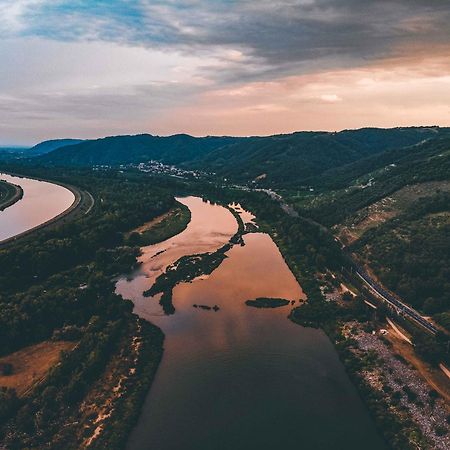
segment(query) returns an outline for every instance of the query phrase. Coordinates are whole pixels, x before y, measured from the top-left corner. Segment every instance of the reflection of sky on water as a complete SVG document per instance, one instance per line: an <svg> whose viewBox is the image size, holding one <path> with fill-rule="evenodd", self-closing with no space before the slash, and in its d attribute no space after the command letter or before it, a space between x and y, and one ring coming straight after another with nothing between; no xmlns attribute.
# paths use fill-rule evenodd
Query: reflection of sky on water
<svg viewBox="0 0 450 450"><path fill-rule="evenodd" d="M50 183L31 179L14 177L4 174L0 174L0 179L22 187L24 195L22 199L13 205L0 212L0 241L14 236L37 226L55 217L70 207L75 199L73 193L64 187Z"/></svg>
<svg viewBox="0 0 450 450"><path fill-rule="evenodd" d="M236 221L230 212L224 208L207 204L191 197L181 201L192 210L192 221L185 231L166 242L145 248L142 266L132 281L120 280L117 286L118 292L135 302L135 312L160 327L166 335L163 359L137 425L132 434L128 445L129 449L191 450L206 449L222 450L309 449L358 449L375 450L384 448L366 411L344 371L328 338L320 330L306 329L287 320L291 305L275 309L259 309L246 306L245 300L262 296L286 298L297 301L305 296L269 235L260 232L244 235L245 246L236 245L227 253L227 257L211 275L177 285L172 292L176 314L169 316L162 316L158 298L144 298L141 293L150 287L162 270L183 255L214 251L228 241L237 229ZM217 312L193 308L197 304L221 307ZM166 252L154 256L164 248ZM252 219L250 214L243 221Z"/></svg>

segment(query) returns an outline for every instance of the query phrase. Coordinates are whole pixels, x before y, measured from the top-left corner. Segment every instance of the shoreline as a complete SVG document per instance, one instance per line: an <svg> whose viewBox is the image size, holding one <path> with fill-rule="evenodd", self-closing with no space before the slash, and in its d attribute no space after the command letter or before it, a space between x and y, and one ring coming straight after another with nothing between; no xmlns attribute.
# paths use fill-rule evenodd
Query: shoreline
<svg viewBox="0 0 450 450"><path fill-rule="evenodd" d="M10 183L4 180L0 180L0 183L5 184L7 189L14 189L14 193L8 199L8 197L2 202L0 202L0 212L3 211L9 207L13 205L23 198L24 193L22 188L21 187L21 186Z"/></svg>
<svg viewBox="0 0 450 450"><path fill-rule="evenodd" d="M289 318L295 324L306 327L318 328L325 333L333 346L349 378L366 407L380 435L391 448L414 448L412 447L403 447L410 439L426 446L437 444L437 448L442 448L442 442L436 443L435 439L443 437L426 430L416 421L410 411L406 412L394 410L388 393L384 391L385 387L380 391L371 383L371 370L377 371L375 363L366 367L367 353L358 345L354 345L352 336L345 336L343 332L347 326L353 320L343 317L319 317L315 320L311 321L302 317L302 307L311 304L316 304L318 299L314 291L320 292L320 284L317 278L309 276L305 276L295 262L289 248L284 239L276 232L277 226L263 221L264 228L277 245L288 266L306 293L312 293L311 301L306 300L303 304L292 309ZM387 423L394 424L405 431L401 436L397 431L393 436ZM388 351L393 359L400 359L397 354L387 347ZM364 328L366 322L361 322L355 317L352 322L358 322L360 329ZM406 402L405 398L403 394L401 401ZM428 385L427 380L423 379L422 382ZM409 367L406 361L404 367ZM323 306L330 305L325 302Z"/></svg>
<svg viewBox="0 0 450 450"><path fill-rule="evenodd" d="M54 217L30 229L4 240L0 241L0 249L4 248L13 243L16 243L25 239L36 232L40 231L54 225L59 225L60 222L68 219L72 220L77 218L77 214L83 206L87 206L86 210L83 215L89 214L95 203L93 196L87 191L83 191L77 187L62 182L45 179L33 176L26 176L11 172L1 172L8 175L20 178L26 178L58 185L70 191L74 196L74 200L70 207ZM24 191L20 188L22 192ZM74 217L69 217L71 215Z"/></svg>

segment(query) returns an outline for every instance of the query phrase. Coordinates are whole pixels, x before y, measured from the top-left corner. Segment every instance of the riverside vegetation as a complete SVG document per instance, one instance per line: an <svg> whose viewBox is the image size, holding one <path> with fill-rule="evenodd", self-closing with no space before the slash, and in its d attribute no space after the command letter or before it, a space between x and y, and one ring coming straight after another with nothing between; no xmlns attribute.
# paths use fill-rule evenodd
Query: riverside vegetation
<svg viewBox="0 0 450 450"><path fill-rule="evenodd" d="M392 392L393 383L373 383L374 376L383 366L382 360L364 347L371 340L359 338L383 326L385 314L392 314L379 307L375 318L359 295L353 300L347 297L340 301L326 301L323 289L337 289L342 281L353 283L352 290L364 294L353 278L348 279L348 260L329 230L355 224L355 217L376 203L384 201L404 188L431 182L446 183L450 178L450 142L445 129L364 130L360 133L314 134L273 137L265 141L256 139L228 141L222 149L219 141L204 143L200 160L195 160L191 151L187 160L178 161L186 166L217 170L219 177L208 176L208 181L178 180L162 177L143 177L134 172L98 171L94 180L90 171L61 170L61 178L91 192L96 196L96 206L90 217L99 217L97 208L116 202L111 193L125 185L129 196L120 203L120 214L110 211L99 224L106 232L99 244L81 239L81 247L65 243L93 231L92 224L81 229L73 223L62 228L79 234L39 235L38 244L22 254L17 247L6 260L0 252L0 263L7 269L0 276L0 283L11 284L1 300L12 310L3 324L15 332L6 331L6 342L14 343L7 352L63 332L66 325L86 330L105 305L98 305L98 310L88 301L86 316L78 308L78 299L85 292L96 298L95 284L84 289L91 268L106 282L116 273L124 273L134 265L137 251L132 245L152 241L130 232L144 223L176 206L171 195L182 192L203 196L225 204L237 201L257 216L260 229L270 233L309 299L291 312L290 319L302 325L323 328L335 345L349 373L390 446L396 449L439 448L444 441L432 441L449 432L445 426L430 432L413 419L406 405L407 399L417 409L422 407L409 386L404 386L405 395ZM448 195L435 191L404 208L394 217L366 230L348 249L369 265L387 287L401 294L403 298L448 328L447 270L448 218ZM170 310L172 287L181 279L190 279L220 263L220 255L209 256L206 260L196 255L181 265L182 271L169 271L158 282L151 294L162 293ZM436 366L440 361L448 361L446 332L431 337L413 325L396 318L412 335L416 353ZM290 216L264 193L228 188L219 175L232 176L231 169L222 154L232 151L232 169L236 172L236 164L245 166L233 179L278 189L298 213L299 217ZM2 412L12 418L7 420L8 440L21 435L13 418L24 407L24 400L5 390ZM26 316L46 317L55 308L54 299L73 308L75 318L56 319L61 312L56 307L55 324L49 327ZM165 201L151 213L151 193L141 205L133 194L144 185L149 190L152 182ZM303 167L301 183L295 167L310 156L305 149L309 144L320 147L319 160ZM83 146L83 153L70 148L75 165L87 165L90 149L108 142L95 142ZM346 145L349 139L353 140L344 162L336 167L335 145ZM57 164L65 159L62 154L52 154L40 160L44 164ZM253 157L241 161L242 148L249 143ZM72 281L76 295L58 297L59 288L63 294ZM87 429L84 443L93 436L103 436L97 429ZM120 139L115 142L118 158L127 146ZM100 193L102 182L111 187L110 196ZM172 163L170 152L164 146L161 158ZM299 155L290 155L288 151L294 144L302 149ZM103 429L105 437L119 425L112 423ZM170 221L160 227L161 237L174 222ZM23 335L24 324L33 328L30 337ZM414 286L430 286L426 292L417 293ZM59 282L49 298L44 291ZM33 430L27 436L42 435L42 430ZM186 140L184 136L171 141L176 145ZM69 255L70 264L63 261L61 255ZM182 229L184 221L179 215L178 226ZM22 172L38 170L21 167ZM362 145L367 137L372 144ZM128 218L130 208L135 219ZM36 292L32 284L42 286ZM49 169L39 169L45 176ZM19 317L17 325L12 318ZM19 268L23 261L26 269ZM283 160L282 165L272 163Z"/></svg>
<svg viewBox="0 0 450 450"><path fill-rule="evenodd" d="M1 355L6 355L30 345L50 339L75 341L75 347L62 355L59 363L42 379L20 397L11 389L0 390L0 440L10 449L29 447L78 448L88 445L92 448L122 448L159 364L163 347L163 334L158 328L132 314L132 305L114 293L113 277L134 269L139 249L126 244L125 233L177 207L170 183L165 181L161 187L154 179L128 180L115 173L94 174L90 171L64 171L55 180L79 186L91 193L95 199L95 206L89 215L51 230L39 230L33 239L10 245L0 251L0 286L0 329ZM29 171L30 175L51 179L50 171L42 170Z"/></svg>
<svg viewBox="0 0 450 450"><path fill-rule="evenodd" d="M293 309L289 319L302 326L322 328L333 342L347 371L368 407L380 431L391 448L397 449L434 448L445 448L447 426L445 422L436 429L424 427L427 431L415 420L404 406L404 401L396 403L397 394L392 398L389 384L385 381L375 386L370 383L371 374L383 367L382 359L359 349L355 338L345 331L356 319L363 327L375 330L381 326L387 312L380 306L376 318L360 296L352 300L347 299L342 302L325 301L322 289L325 279L328 286L339 286L339 281L329 275L334 272L339 275L348 262L336 241L320 227L306 219L292 217L284 213L278 204L268 200L260 194L231 191L227 192L211 189L210 195L225 201L232 198L256 214L261 230L269 232L277 244L292 271L297 278L307 296L307 302ZM442 352L436 355L436 349L441 345L439 339L430 338L424 332L413 327L416 350L423 355L434 355L434 362L446 355ZM405 385L405 393L409 388ZM439 408L446 408L440 404Z"/></svg>
<svg viewBox="0 0 450 450"><path fill-rule="evenodd" d="M1 211L10 206L22 198L23 192L21 188L13 185L4 181L0 180L0 211Z"/></svg>
<svg viewBox="0 0 450 450"><path fill-rule="evenodd" d="M257 298L253 300L248 300L245 302L247 306L250 306L258 308L275 308L288 305L292 302L290 301L285 299L277 298Z"/></svg>

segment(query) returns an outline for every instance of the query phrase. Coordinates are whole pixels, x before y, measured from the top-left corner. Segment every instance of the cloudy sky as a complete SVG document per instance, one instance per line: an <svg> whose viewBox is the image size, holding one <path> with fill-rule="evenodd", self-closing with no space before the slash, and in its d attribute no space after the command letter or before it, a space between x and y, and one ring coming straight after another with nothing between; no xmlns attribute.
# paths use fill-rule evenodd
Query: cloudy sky
<svg viewBox="0 0 450 450"><path fill-rule="evenodd" d="M450 125L450 1L442 0L125 0L0 0L0 144L31 144L47 138L68 137L93 138L107 135L140 133L165 134L184 132L196 135L261 135L302 130L336 130L366 126Z"/></svg>

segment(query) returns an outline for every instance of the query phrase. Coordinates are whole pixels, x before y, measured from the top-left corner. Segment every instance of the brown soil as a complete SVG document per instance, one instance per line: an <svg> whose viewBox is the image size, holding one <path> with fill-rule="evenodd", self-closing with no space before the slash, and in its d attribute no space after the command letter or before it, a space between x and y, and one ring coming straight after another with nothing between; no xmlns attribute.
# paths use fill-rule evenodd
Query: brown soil
<svg viewBox="0 0 450 450"><path fill-rule="evenodd" d="M9 355L0 358L0 365L5 362L13 365L13 373L8 376L0 375L0 386L14 388L19 396L25 394L31 387L44 378L49 369L60 361L61 351L71 351L75 346L76 342L54 341L46 341L25 348Z"/></svg>
<svg viewBox="0 0 450 450"><path fill-rule="evenodd" d="M135 229L130 233L135 232L140 234L151 229L151 228L160 223L171 215L175 212L172 210L155 218L139 227Z"/></svg>
<svg viewBox="0 0 450 450"><path fill-rule="evenodd" d="M424 378L431 388L435 390L446 400L448 408L450 412L450 381L441 370L433 367L421 360L416 354L413 347L405 341L394 332L391 332L384 336L392 343L394 352L400 355L412 365L420 374ZM408 333L400 328L402 327L397 325L400 330L406 334Z"/></svg>

